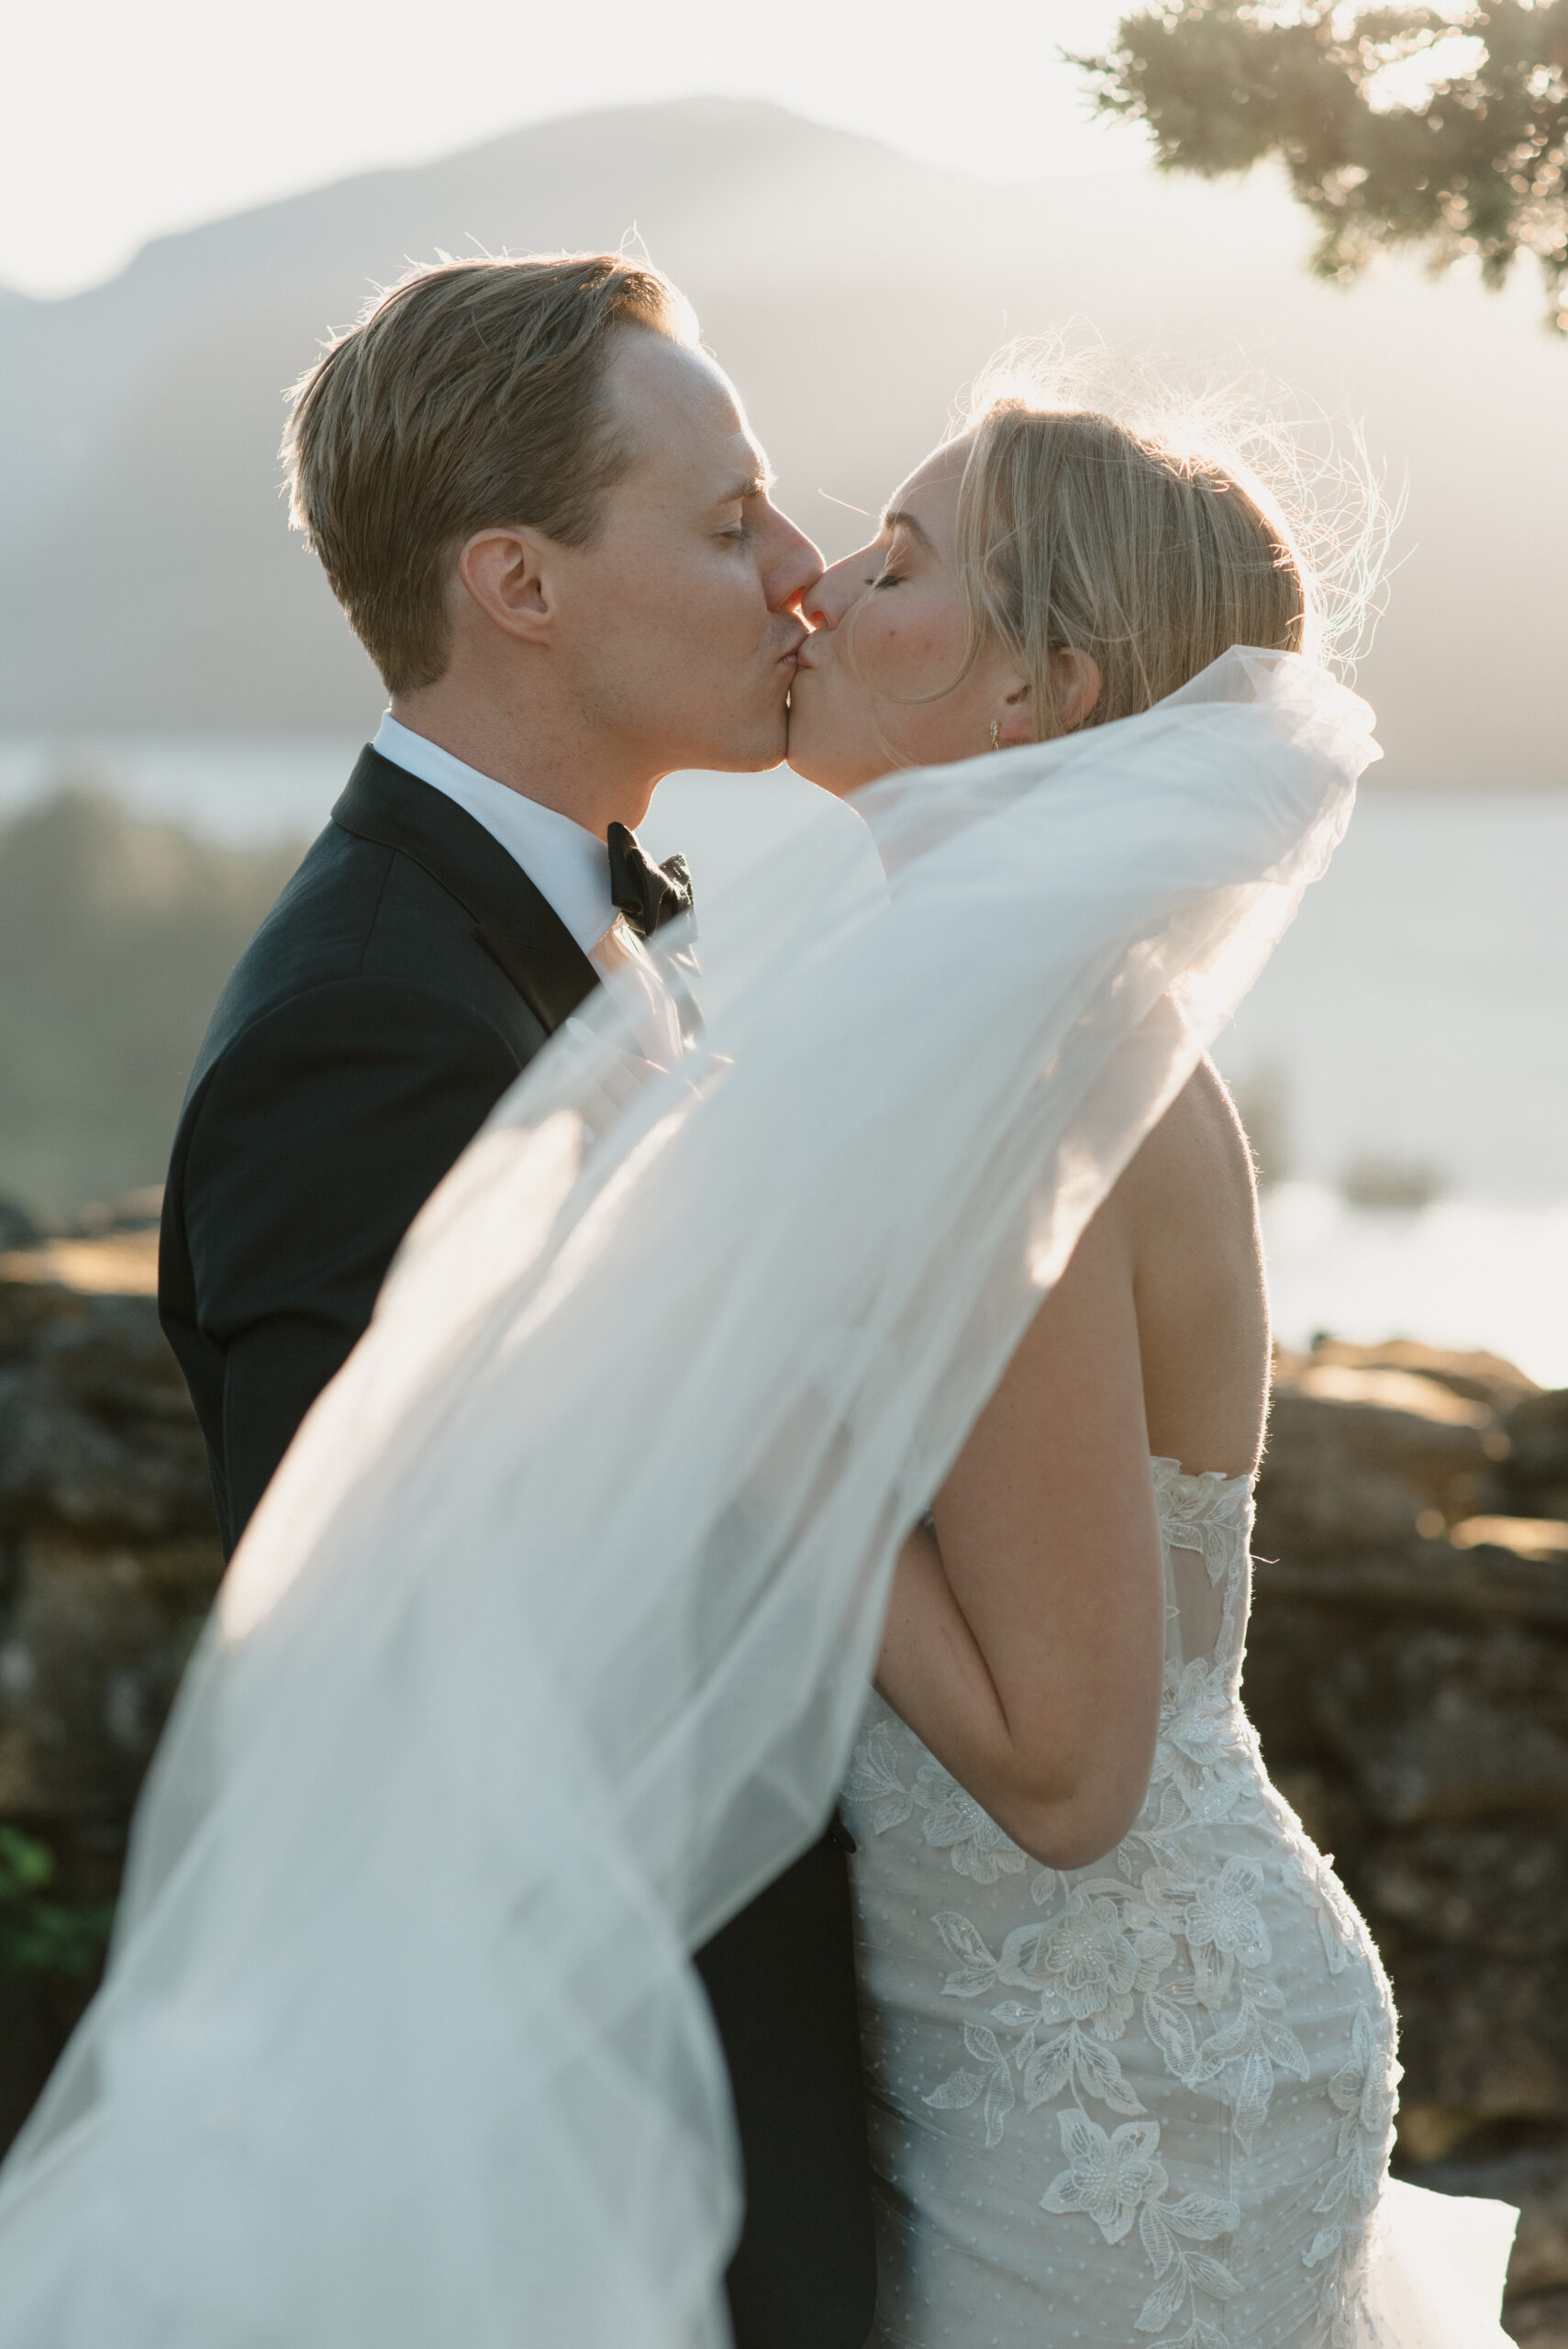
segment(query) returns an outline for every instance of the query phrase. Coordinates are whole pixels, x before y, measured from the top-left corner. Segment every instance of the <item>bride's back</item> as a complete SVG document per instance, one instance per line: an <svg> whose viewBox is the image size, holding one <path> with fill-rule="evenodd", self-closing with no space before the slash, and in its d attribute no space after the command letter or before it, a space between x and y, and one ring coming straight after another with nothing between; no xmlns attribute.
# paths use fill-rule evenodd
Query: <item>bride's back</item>
<svg viewBox="0 0 1568 2349"><path fill-rule="evenodd" d="M1217 1071L1205 1061L1135 1156L1118 1186L1115 1208L1127 1228L1150 1444L1153 1453L1175 1461L1185 1473L1249 1475L1257 1465L1266 1416L1269 1376L1269 1329L1251 1157L1239 1119Z"/></svg>

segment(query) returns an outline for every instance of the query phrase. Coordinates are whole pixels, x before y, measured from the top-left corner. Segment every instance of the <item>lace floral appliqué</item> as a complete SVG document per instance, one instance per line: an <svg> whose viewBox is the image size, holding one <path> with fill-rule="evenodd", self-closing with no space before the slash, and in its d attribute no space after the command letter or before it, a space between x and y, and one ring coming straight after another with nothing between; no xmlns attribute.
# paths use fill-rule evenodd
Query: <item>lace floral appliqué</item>
<svg viewBox="0 0 1568 2349"><path fill-rule="evenodd" d="M925 1814L922 1830L926 1842L948 1853L954 1871L982 1885L992 1886L1004 1875L1023 1875L1032 1869L1030 1893L1038 1905L1051 1898L1060 1880L1055 1871L1033 1864L973 1798L930 1756L917 1770L912 1789L906 1787L900 1776L895 1743L886 1722L877 1721L855 1751L842 1793L845 1803L863 1808L870 1831L878 1835L908 1820L917 1808Z"/></svg>
<svg viewBox="0 0 1568 2349"><path fill-rule="evenodd" d="M1352 2336L1349 2315L1353 2286L1364 2270L1369 2248L1370 2223L1386 2162L1396 2109L1399 2066L1368 2011L1363 2008L1355 2016L1350 2057L1329 2083L1329 2096L1340 2116L1336 2163L1315 2206L1325 2221L1305 2255L1308 2266L1325 2265L1328 2272L1322 2306L1330 2321L1333 2349L1349 2349Z"/></svg>
<svg viewBox="0 0 1568 2349"><path fill-rule="evenodd" d="M942 1996L985 2006L962 2023L963 2061L923 2096L932 2110L974 2110L988 2149L1003 2144L1018 2109L1054 2108L1064 2164L1040 2197L1044 2210L1093 2222L1106 2245L1138 2244L1151 2282L1135 2328L1159 2349L1234 2349L1224 2310L1239 2294L1225 2243L1240 2222L1237 2204L1220 2195L1171 2194L1157 2115L1150 2114L1118 2052L1135 2019L1172 2079L1219 2099L1242 2155L1255 2151L1283 2076L1308 2083L1312 2070L1272 1972L1271 1901L1284 1889L1315 1908L1331 1975L1363 1956L1382 1981L1360 1920L1340 1884L1270 1787L1237 1694L1247 1605L1251 1492L1240 1480L1183 1477L1172 1463L1154 1462L1156 1496L1166 1548L1197 1550L1224 1603L1214 1655L1168 1661L1156 1757L1146 1803L1134 1830L1095 1875L1066 1878L1032 1862L891 1716L873 1720L855 1754L844 1798L873 1837L916 1820L925 1844L946 1854L955 1876L986 1887L1026 1876L1039 1917L1012 1927L995 1948L964 1908L942 1906L931 1920L942 1948ZM1303 2257L1323 2277L1322 2321L1337 2349L1346 2340L1388 2148L1396 2082L1387 2017L1357 2012L1351 2054L1327 2090L1338 2120L1336 2154L1316 2209L1322 2221ZM1225 1828L1246 1828L1253 1852L1262 1829L1279 1859L1224 1849Z"/></svg>
<svg viewBox="0 0 1568 2349"><path fill-rule="evenodd" d="M1199 2299L1223 2302L1236 2298L1240 2287L1221 2258L1188 2246L1222 2240L1240 2225L1236 2206L1193 2192L1171 2201L1168 2174L1158 2159L1160 2124L1148 2120L1125 2122L1109 2134L1078 2110L1058 2115L1062 2151L1069 2166L1053 2179L1041 2199L1043 2209L1059 2215L1083 2211L1098 2226L1106 2243L1122 2241L1137 2221L1140 2243L1157 2279L1135 2322L1139 2332L1167 2334L1159 2349L1229 2349L1224 2332L1200 2311ZM1184 2311L1189 2321L1180 2335L1168 2335L1167 2327Z"/></svg>

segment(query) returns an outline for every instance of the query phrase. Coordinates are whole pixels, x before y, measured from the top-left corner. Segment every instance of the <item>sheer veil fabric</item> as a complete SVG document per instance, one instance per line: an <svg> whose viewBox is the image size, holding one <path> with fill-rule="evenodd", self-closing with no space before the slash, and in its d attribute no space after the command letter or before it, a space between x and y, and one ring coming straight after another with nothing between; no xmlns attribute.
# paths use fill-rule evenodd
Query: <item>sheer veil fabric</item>
<svg viewBox="0 0 1568 2349"><path fill-rule="evenodd" d="M1242 995L1341 834L1373 744L1368 709L1294 655L1235 651L1152 712L1057 742L889 779L858 796L886 886L819 873L815 845L777 854L703 925L702 1026L673 1071L639 1061L613 1003L597 996L527 1072L416 1223L362 1343L306 1421L232 1566L144 1795L109 1977L0 2178L0 2349L514 2349L518 2341L676 2349L724 2339L718 2280L739 2214L725 2077L687 1955L820 1831L859 1722L892 1562L1095 1207Z"/></svg>

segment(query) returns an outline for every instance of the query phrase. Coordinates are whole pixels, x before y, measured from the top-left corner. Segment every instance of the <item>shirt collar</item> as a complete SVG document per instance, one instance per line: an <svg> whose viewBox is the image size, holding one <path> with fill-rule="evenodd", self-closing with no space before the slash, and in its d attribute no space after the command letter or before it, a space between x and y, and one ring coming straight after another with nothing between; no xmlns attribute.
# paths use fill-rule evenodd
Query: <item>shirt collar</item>
<svg viewBox="0 0 1568 2349"><path fill-rule="evenodd" d="M585 953L602 940L617 917L611 896L607 851L604 841L567 817L480 773L435 743L384 713L373 745L382 756L450 797L484 828L528 874Z"/></svg>

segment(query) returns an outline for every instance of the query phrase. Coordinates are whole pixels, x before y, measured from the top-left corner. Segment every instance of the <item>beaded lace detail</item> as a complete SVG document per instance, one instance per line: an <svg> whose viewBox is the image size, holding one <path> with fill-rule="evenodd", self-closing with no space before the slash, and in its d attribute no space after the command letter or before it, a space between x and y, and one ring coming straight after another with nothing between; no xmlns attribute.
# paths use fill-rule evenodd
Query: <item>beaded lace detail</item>
<svg viewBox="0 0 1568 2349"><path fill-rule="evenodd" d="M1230 2246L1242 2217L1223 2172L1212 2192L1174 2191L1161 2156L1162 2118L1148 2106L1149 2072L1129 2078L1118 2050L1135 2018L1172 2081L1218 2099L1241 2156L1256 2149L1282 2079L1308 2082L1313 2071L1273 1972L1269 1911L1282 1891L1315 1911L1330 1975L1370 1958L1371 2002L1346 2010L1344 2060L1326 2087L1337 2121L1336 2156L1315 2202L1318 2225L1300 2256L1321 2278L1320 2340L1339 2349L1350 2341L1369 2226L1386 2165L1397 2076L1386 1987L1359 1918L1332 1873L1269 1784L1238 1694L1250 1591L1251 1484L1245 1479L1184 1475L1173 1461L1153 1462L1171 1621L1159 1736L1150 1790L1136 1826L1106 1863L1066 1877L1030 1860L884 1708L858 1744L844 1794L857 1834L874 1839L916 1820L924 1843L949 1855L955 1898L929 1919L942 1996L973 2007L962 2024L963 2062L920 2093L933 2111L972 2110L984 2149L1001 2147L1018 2114L1051 2109L1062 2165L1040 2178L1040 2207L1097 2230L1103 2247L1139 2244L1148 2289L1134 2321L1154 2349L1241 2349L1229 2318L1240 2293ZM1211 1653L1183 1654L1171 1553L1197 1553L1223 1609ZM1015 1877L1026 1917L998 1940L969 1915L962 1886L991 1887ZM1245 1827L1245 1850L1226 1852L1228 1832Z"/></svg>

